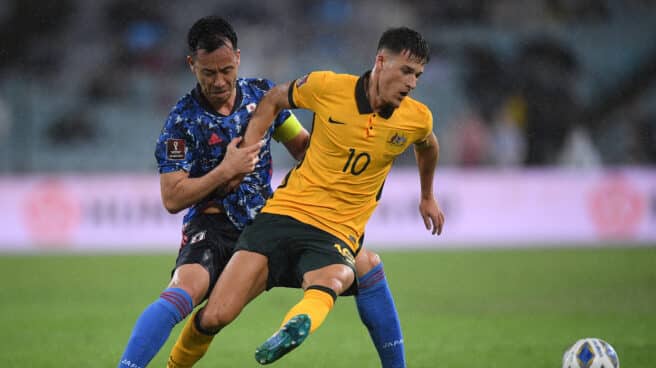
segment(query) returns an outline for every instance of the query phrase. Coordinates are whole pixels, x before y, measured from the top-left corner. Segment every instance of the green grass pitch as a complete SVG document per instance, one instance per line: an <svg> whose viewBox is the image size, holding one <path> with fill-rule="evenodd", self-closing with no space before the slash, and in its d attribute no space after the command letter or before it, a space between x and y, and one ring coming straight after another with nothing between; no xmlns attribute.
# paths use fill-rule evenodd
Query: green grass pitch
<svg viewBox="0 0 656 368"><path fill-rule="evenodd" d="M563 351L578 338L590 336L603 338L616 347L623 368L644 368L656 366L656 247L628 248L602 248L509 250L465 250L382 252L386 271L402 319L409 368L431 367L466 368L559 367ZM0 361L4 367L116 367L134 322L144 307L154 300L165 286L174 259L173 255L105 255L0 256ZM360 323L353 298L340 298L324 325L299 348L272 366L282 367L380 367L379 362L366 330ZM301 296L298 290L276 289L265 294L248 306L239 318L219 335L198 367L256 367L254 349L277 329L284 314ZM168 353L179 331L179 325L150 366L164 367Z"/></svg>

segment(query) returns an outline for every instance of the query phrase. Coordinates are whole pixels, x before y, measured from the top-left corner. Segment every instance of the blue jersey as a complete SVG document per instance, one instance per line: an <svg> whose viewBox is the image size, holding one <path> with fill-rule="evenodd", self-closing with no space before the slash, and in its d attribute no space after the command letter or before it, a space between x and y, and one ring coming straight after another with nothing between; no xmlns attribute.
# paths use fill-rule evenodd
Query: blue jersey
<svg viewBox="0 0 656 368"><path fill-rule="evenodd" d="M199 86L186 95L174 106L167 119L157 141L155 154L158 164L160 174L183 170L188 172L190 178L201 177L220 164L232 139L244 135L252 114L265 93L274 85L271 81L263 79L250 79L238 78L237 83L235 104L232 112L227 117L215 111L201 93ZM246 176L238 187L226 195L214 193L190 207L184 217L183 223L186 224L208 207L216 206L222 209L237 228L242 229L253 220L271 194L272 159L270 149L270 139L275 129L281 125L290 115L289 110L282 110L264 137L266 143L260 151L259 160L253 172Z"/></svg>

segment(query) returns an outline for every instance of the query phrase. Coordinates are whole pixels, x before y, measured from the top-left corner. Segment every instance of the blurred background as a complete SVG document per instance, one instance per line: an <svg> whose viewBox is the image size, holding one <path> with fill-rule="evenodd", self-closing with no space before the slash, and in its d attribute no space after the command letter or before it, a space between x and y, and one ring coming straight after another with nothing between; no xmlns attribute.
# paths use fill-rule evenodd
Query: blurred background
<svg viewBox="0 0 656 368"><path fill-rule="evenodd" d="M388 27L406 25L421 31L432 45L432 57L413 96L431 107L442 150L434 188L447 219L442 236L430 236L417 212L419 187L412 149L400 157L387 180L379 205L366 230L366 246L381 252L403 324L409 367L559 367L563 351L578 339L595 335L614 345L625 367L652 367L656 358L656 101L656 0L403 0L275 0L164 1L146 0L0 0L0 301L0 359L6 367L115 366L137 316L165 286L179 246L182 214L170 215L162 207L154 148L165 118L177 100L196 85L185 62L187 30L200 17L218 13L233 22L239 37L242 77L265 77L279 83L319 68L358 75L371 68L379 35ZM285 359L285 366L292 367L381 366L351 299L341 297L331 318L306 346ZM274 330L287 307L298 298L298 290L275 290L252 303L233 329L219 336L199 367L252 366L252 348ZM274 144L274 185L294 163L281 145ZM164 367L177 328L152 365ZM310 128L311 114L296 110L305 127Z"/></svg>
<svg viewBox="0 0 656 368"><path fill-rule="evenodd" d="M450 215L451 234L459 241L482 239L499 242L541 239L544 234L567 234L565 240L596 242L599 228L629 222L610 239L650 242L656 238L656 198L654 180L656 148L656 2L648 0L421 1L360 0L198 1L186 2L139 0L58 1L4 0L0 6L0 173L3 185L2 201L18 207L4 216L16 219L14 230L26 227L60 229L69 222L101 222L108 216L116 222L145 217L172 224L180 223L160 210L153 145L173 104L196 83L185 62L187 30L198 17L218 13L233 22L239 37L242 77L265 77L280 83L320 68L359 75L371 67L379 35L389 26L408 25L422 32L431 44L433 54L414 96L432 109L442 152L435 187ZM401 203L414 200L415 175L412 149L397 160L397 173L407 173L409 185L397 188L407 196L384 202L381 216L417 212ZM109 197L134 188L141 179L151 196L135 209L123 210L127 205L100 203ZM529 217L542 224L554 221L550 214L563 217L561 223L583 222L580 228L545 228L531 232L516 222ZM273 145L276 173L283 174L294 163L281 145ZM30 235L5 235L0 243L31 242ZM506 222L495 213L511 204L520 206ZM62 243L68 238L44 235L40 230L39 242ZM310 129L311 115L299 110L301 121ZM569 210L578 199L583 220ZM103 184L110 187L100 196L87 198ZM499 223L507 223L509 236L500 236ZM490 225L490 232L465 234ZM394 186L385 193L394 199ZM487 207L481 202L500 199Z"/></svg>

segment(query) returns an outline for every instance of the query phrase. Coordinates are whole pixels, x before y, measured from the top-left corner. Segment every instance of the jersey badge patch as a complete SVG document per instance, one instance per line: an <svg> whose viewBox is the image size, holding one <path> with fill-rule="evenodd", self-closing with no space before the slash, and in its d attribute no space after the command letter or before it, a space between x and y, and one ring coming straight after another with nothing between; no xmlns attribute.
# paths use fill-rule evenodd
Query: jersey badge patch
<svg viewBox="0 0 656 368"><path fill-rule="evenodd" d="M185 157L185 139L169 139L166 141L167 153L167 158L171 160L183 160Z"/></svg>
<svg viewBox="0 0 656 368"><path fill-rule="evenodd" d="M248 103L250 104L246 105L246 108L249 113L253 113L251 112L255 111L257 105L254 103Z"/></svg>
<svg viewBox="0 0 656 368"><path fill-rule="evenodd" d="M299 88L307 82L309 75L310 74L307 74L301 77L302 78L297 79L296 83L296 87L297 89Z"/></svg>
<svg viewBox="0 0 656 368"><path fill-rule="evenodd" d="M405 145L407 141L407 137L403 135L404 134L398 132L394 132L387 141L390 144L394 146L403 146Z"/></svg>

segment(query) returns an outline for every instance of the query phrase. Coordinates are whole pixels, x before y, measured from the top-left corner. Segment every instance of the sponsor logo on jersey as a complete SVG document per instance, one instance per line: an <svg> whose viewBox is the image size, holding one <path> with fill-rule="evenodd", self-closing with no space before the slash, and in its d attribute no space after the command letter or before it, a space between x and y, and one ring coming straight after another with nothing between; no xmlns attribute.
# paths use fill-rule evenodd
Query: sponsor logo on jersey
<svg viewBox="0 0 656 368"><path fill-rule="evenodd" d="M332 124L334 124L345 125L346 123L340 121L334 120L333 121L332 117L329 117L328 122Z"/></svg>
<svg viewBox="0 0 656 368"><path fill-rule="evenodd" d="M201 231L201 232L194 234L191 239L189 243L190 245L196 243L205 239L206 231Z"/></svg>
<svg viewBox="0 0 656 368"><path fill-rule="evenodd" d="M216 133L212 133L212 134L209 140L208 139L208 144L210 145L214 145L218 144L222 142L222 140Z"/></svg>

